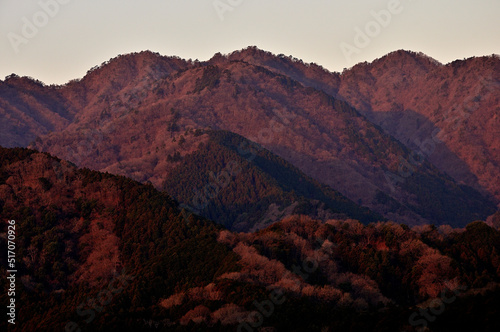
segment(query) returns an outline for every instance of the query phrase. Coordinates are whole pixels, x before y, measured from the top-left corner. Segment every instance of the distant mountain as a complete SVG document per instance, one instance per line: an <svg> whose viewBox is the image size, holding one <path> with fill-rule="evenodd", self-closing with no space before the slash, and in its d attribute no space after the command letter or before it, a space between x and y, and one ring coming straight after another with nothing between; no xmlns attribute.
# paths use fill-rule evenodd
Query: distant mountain
<svg viewBox="0 0 500 332"><path fill-rule="evenodd" d="M458 181L474 187L495 197L500 203L500 110L500 60L499 56L475 58L456 61L444 66L421 55L400 51L389 55L369 65L354 67L344 80L340 93L349 90L352 97L345 98L362 112L412 149L423 152L438 168L450 175ZM367 83L368 89L357 89L357 93L349 85L356 80ZM369 107L361 107L362 103Z"/></svg>
<svg viewBox="0 0 500 332"><path fill-rule="evenodd" d="M185 331L230 331L257 328L320 331L327 329L356 331L419 330L427 325L432 331L452 328L473 330L477 323L469 321L471 313L482 322L481 328L486 331L498 331L499 268L500 232L481 222L470 223L465 230L453 230L449 227L422 226L413 229L390 222L374 223L365 226L354 220L329 220L325 223L303 216L291 216L257 233L232 233L209 221L179 209L179 204L165 193L124 177L78 168L66 161L33 150L0 148L0 244L7 246L7 220L16 220L16 325L9 325L10 331L46 331L80 329L84 331L142 331L151 329ZM229 147L242 138L228 133L217 133L213 139ZM6 255L0 257L0 273L6 277ZM263 170L266 162L264 150L256 157ZM444 303L447 312L437 314L436 303ZM0 301L8 304L7 292L1 292ZM7 290L9 281L3 276L0 286ZM8 330L5 318L0 324L3 330Z"/></svg>
<svg viewBox="0 0 500 332"><path fill-rule="evenodd" d="M187 66L187 62L175 57L162 57L151 52L138 53L120 56L109 62L104 62L101 66L107 65L105 75L109 75L109 80L103 80L98 66L91 68L83 80L74 80L63 86L45 86L42 82L26 77L20 77L14 74L7 77L4 82L0 80L0 145L7 147L25 147L37 137L42 136L50 132L64 130L74 119L75 113L96 102L95 97L104 94L113 94L128 88L136 88L167 76L171 73Z"/></svg>
<svg viewBox="0 0 500 332"><path fill-rule="evenodd" d="M168 58L145 52L118 57L93 70L81 80L58 88L74 109L75 117L65 129L39 137L31 146L69 160L81 166L127 176L142 182L149 181L157 188L161 188L179 161L197 151L210 138L202 132L206 129L225 130L240 135L260 145L293 165L312 178L337 190L351 200L391 219L409 224L426 223L464 225L474 220L483 219L495 212L495 205L480 194L481 188L474 189L457 183L430 163L423 155L414 153L370 121L347 103L332 96L340 91L329 87L340 83L338 75L329 73L315 65L306 65L283 56L273 56L255 49L247 49L238 60L235 54L227 56L217 55L207 63L187 62L177 58ZM249 63L250 57L256 62L262 58L262 64ZM176 177L169 181L186 181Z"/></svg>
<svg viewBox="0 0 500 332"><path fill-rule="evenodd" d="M335 97L348 102L372 121L413 150L420 152L441 170L454 178L457 182L466 184L493 197L500 203L500 89L500 59L498 55L460 60L444 65L421 53L400 50L391 53L370 63L364 62L340 73L331 73L316 65L306 64L297 59L281 55L277 56L253 47L232 53L227 57L234 61L243 61L266 68L274 72L290 76L304 85L320 89Z"/></svg>
<svg viewBox="0 0 500 332"><path fill-rule="evenodd" d="M74 111L70 108L66 107L66 101L61 95L57 88L53 87L46 87L41 83L28 78L11 75L4 81L0 81L0 145L7 147L13 147L26 146L38 136L41 136L50 132L62 130L70 124L74 117Z"/></svg>

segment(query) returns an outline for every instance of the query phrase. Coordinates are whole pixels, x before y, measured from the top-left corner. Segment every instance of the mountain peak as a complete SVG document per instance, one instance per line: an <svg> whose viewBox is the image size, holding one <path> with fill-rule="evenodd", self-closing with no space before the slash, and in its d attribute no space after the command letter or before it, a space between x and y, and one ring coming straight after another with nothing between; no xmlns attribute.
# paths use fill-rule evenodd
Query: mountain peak
<svg viewBox="0 0 500 332"><path fill-rule="evenodd" d="M271 52L267 51L261 49L256 46L249 46L240 50L237 50L229 54L229 56L243 55L244 56L266 56L273 55Z"/></svg>
<svg viewBox="0 0 500 332"><path fill-rule="evenodd" d="M327 73L331 73L330 71L323 67L315 63L307 63L291 55L279 54L275 54L271 52L260 49L256 46L250 46L241 50L232 52L227 56L231 60L240 60L255 64L272 67L270 66L274 63L275 68L277 63L281 63L281 65L292 66L296 65L303 66L309 68L314 68L323 71Z"/></svg>
<svg viewBox="0 0 500 332"><path fill-rule="evenodd" d="M118 72L117 74L129 76L131 75L138 76L144 76L152 74L155 76L163 76L188 65L187 61L176 56L163 56L158 53L147 50L148 51L144 51L125 54L121 54L111 59L93 67L88 71L84 79L89 76L104 72L108 75L108 71Z"/></svg>
<svg viewBox="0 0 500 332"><path fill-rule="evenodd" d="M417 68L426 71L428 71L440 66L444 66L440 62L425 54L421 52L416 52L407 50L399 49L401 50L394 51L372 61L371 63L365 62L356 65L351 69L362 67L368 65L373 68L376 68L380 66L385 67L389 66L391 67L404 68L408 68L412 70Z"/></svg>
<svg viewBox="0 0 500 332"><path fill-rule="evenodd" d="M36 86L37 87L42 87L46 85L43 82L31 77L27 76L19 76L16 74L12 73L11 75L6 76L4 81L0 80L0 83L4 83L10 85L18 87L26 87L30 86L32 87Z"/></svg>
<svg viewBox="0 0 500 332"><path fill-rule="evenodd" d="M409 50L402 49L398 49L400 50L393 51L382 57L382 58L395 57L405 58L405 57L409 58L418 59L427 59L436 63L437 64L441 64L440 62L434 59L426 54L422 52L417 52Z"/></svg>

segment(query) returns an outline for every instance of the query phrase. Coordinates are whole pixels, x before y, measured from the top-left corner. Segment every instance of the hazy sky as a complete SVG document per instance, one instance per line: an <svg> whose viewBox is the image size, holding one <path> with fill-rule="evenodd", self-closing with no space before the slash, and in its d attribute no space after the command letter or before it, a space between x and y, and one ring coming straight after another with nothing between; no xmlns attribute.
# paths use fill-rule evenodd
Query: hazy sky
<svg viewBox="0 0 500 332"><path fill-rule="evenodd" d="M444 63L467 57L496 54L500 53L500 0L259 0L12 0L0 0L0 80L12 73L34 77L46 83L64 83L71 79L83 77L88 69L118 55L148 49L164 55L177 55L183 58L207 60L216 52L227 53L252 45L279 54L292 55L307 62L315 62L332 71L338 71L362 61L370 61L394 50L403 49L423 52Z"/></svg>

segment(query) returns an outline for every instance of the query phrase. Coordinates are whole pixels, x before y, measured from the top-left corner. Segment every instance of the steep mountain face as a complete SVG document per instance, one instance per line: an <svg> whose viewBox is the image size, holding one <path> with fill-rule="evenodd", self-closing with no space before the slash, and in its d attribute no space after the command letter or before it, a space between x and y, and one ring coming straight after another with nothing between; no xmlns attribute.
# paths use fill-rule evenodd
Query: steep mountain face
<svg viewBox="0 0 500 332"><path fill-rule="evenodd" d="M364 225L355 220L329 220L325 223L303 216L288 217L257 233L233 233L184 210L165 193L123 177L77 168L70 163L33 150L0 148L0 241L3 246L7 244L7 220L16 220L16 267L19 272L16 287L17 320L11 331L45 331L64 330L101 331L157 329L183 331L229 331L250 329L254 327L319 331L327 329L357 331L418 330L426 325L439 330L445 327L472 327L466 313L473 313L483 321L488 331L498 329L497 307L500 279L499 259L500 232L481 222L475 222L460 231L446 227L423 226L412 229L390 222L381 222ZM446 300L446 313L436 321L407 320L418 309L434 312L437 297ZM3 254L0 258L0 273L5 276L7 263ZM0 287L8 289L8 279L0 277ZM2 292L0 302L8 301L7 292ZM7 331L7 320L1 320L0 327ZM219 140L228 147L228 140Z"/></svg>
<svg viewBox="0 0 500 332"><path fill-rule="evenodd" d="M74 121L65 130L51 133L36 141L32 146L69 160L81 166L128 176L139 181L151 181L157 188L161 187L173 166L172 162L196 151L207 137L195 134L197 129L213 128L234 132L259 144L297 167L309 176L334 188L352 200L392 219L410 224L425 223L464 225L471 221L484 218L494 212L493 205L472 190L458 185L442 174L425 159L412 153L403 145L374 125L345 102L340 101L321 91L303 85L288 76L275 73L262 67L220 56L216 56L210 63L191 63L162 79L142 80L139 76L130 87L120 80L114 61L91 73L94 88L81 88L78 83L62 88L67 95L81 89L95 91L86 98L91 101L77 115ZM108 89L100 88L99 82L119 81L127 87L110 94ZM314 66L310 79L316 81L325 73ZM146 68L154 68L155 59L150 59ZM419 167L407 166L410 161ZM86 77L81 82L91 81Z"/></svg>
<svg viewBox="0 0 500 332"><path fill-rule="evenodd" d="M286 57L276 56L252 47L229 55L229 59L246 61L281 74L291 73L294 79L307 86L318 88L340 99L347 101L359 111L410 148L422 154L440 169L455 179L493 197L500 203L500 130L500 60L499 56L472 58L465 60L458 60L444 66L426 55L404 51L396 51L370 63L361 63L345 71L341 74L329 73Z"/></svg>

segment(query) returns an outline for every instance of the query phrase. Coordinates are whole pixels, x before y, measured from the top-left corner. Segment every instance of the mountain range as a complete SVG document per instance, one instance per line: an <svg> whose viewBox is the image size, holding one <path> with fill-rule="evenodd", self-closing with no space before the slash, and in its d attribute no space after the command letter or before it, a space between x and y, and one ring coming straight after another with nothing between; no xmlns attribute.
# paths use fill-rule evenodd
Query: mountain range
<svg viewBox="0 0 500 332"><path fill-rule="evenodd" d="M165 191L193 211L236 230L255 230L283 217L300 212L325 220L334 213L363 220L353 209L333 204L332 197L369 209L371 214L380 220L388 219L412 225L430 223L463 226L475 220L483 220L496 211L499 200L498 119L498 56L474 58L443 65L425 55L406 51L397 51L373 62L360 64L341 73L332 73L315 64L306 64L297 59L251 47L226 55L217 54L207 62L189 61L148 52L121 55L91 69L84 78L59 86L47 86L33 79L12 75L0 82L0 111L3 117L0 144L4 146L25 146L50 153L83 167L126 176ZM208 188L214 177L226 174L228 164L250 168L223 188ZM300 181L313 185L305 194ZM255 158L248 147L253 147L262 154ZM302 178L296 186L287 184L298 177Z"/></svg>
<svg viewBox="0 0 500 332"><path fill-rule="evenodd" d="M397 331L499 330L500 268L499 104L500 59L497 55L466 59L444 65L421 53L398 50L370 63L361 63L338 74L283 54L275 55L252 46L226 55L218 54L203 62L163 56L147 51L118 56L90 69L85 76L62 85L47 85L35 79L12 74L0 82L0 223L0 245L12 249L14 233L16 325L0 321L0 329L18 331ZM13 275L7 268L10 257L0 256L0 275ZM2 291L0 303L9 303L11 295ZM3 276L0 285L5 290L13 285Z"/></svg>

